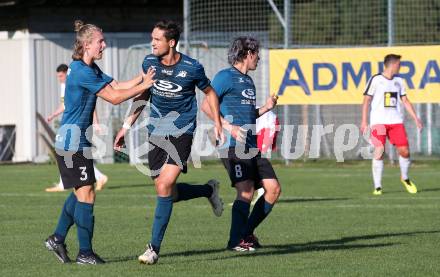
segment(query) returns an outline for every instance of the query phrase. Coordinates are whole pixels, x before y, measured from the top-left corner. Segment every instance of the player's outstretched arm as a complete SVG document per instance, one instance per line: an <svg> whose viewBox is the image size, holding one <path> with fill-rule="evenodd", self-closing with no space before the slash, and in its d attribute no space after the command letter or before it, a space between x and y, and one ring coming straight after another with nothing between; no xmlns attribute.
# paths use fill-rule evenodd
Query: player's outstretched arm
<svg viewBox="0 0 440 277"><path fill-rule="evenodd" d="M407 111L413 119L415 122L418 129L421 130L423 129L423 125L422 121L418 118L416 113L411 102L409 100L407 96L402 96L401 99L404 106Z"/></svg>
<svg viewBox="0 0 440 277"><path fill-rule="evenodd" d="M107 85L98 92L97 95L107 101L115 105L119 104L140 94L152 86L155 81L153 78L156 71L149 69L147 73L143 77L143 81L139 84L131 88L127 89L114 89L112 85L113 81L110 85Z"/></svg>
<svg viewBox="0 0 440 277"><path fill-rule="evenodd" d="M371 101L371 96L367 95L365 95L363 100L362 109L362 115L361 126L360 128L362 135L363 133L364 135L368 128L368 113Z"/></svg>
<svg viewBox="0 0 440 277"><path fill-rule="evenodd" d="M133 79L126 81L116 81L115 79L113 83L112 81L112 87L116 89L128 89L132 88L137 85L141 83L143 79L143 75L141 72L140 74L133 78Z"/></svg>

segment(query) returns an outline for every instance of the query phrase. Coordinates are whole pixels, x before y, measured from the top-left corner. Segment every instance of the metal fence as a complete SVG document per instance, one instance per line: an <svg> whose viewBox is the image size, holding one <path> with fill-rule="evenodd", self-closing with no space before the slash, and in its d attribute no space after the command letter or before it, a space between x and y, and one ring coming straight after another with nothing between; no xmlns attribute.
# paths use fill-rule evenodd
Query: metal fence
<svg viewBox="0 0 440 277"><path fill-rule="evenodd" d="M379 0L356 1L318 0L298 1L278 0L216 0L210 1L184 0L184 33L180 50L201 62L204 66L208 77L212 78L219 70L228 66L226 54L228 45L233 37L243 34L256 36L262 42L261 59L258 69L251 73L257 89L257 104L262 105L269 94L269 66L268 51L275 48L346 47L434 44L439 38L439 32L434 31L439 28L440 16L439 12L440 1L409 1ZM284 131L282 127L278 142L282 146L271 157L287 160L286 153L298 152L295 157L300 159L319 158L335 158L335 153L340 152L340 144L336 144L334 132L322 136L321 141L314 141L312 137L314 125L332 126L332 131L348 124L361 125L361 104L357 105L290 105L278 106L275 110L282 125L294 125L292 141L283 141ZM426 127L422 133L417 132L415 125L408 117L406 123L411 151L423 157L440 154L440 106L436 104L416 104L415 108ZM131 48L121 78L132 76L139 67L144 55L149 52L149 45L138 45ZM362 159L362 151L369 143L364 139L359 139L357 145L349 151L344 152L344 159ZM145 141L146 134L144 129L139 129L132 138L132 162L137 162L135 149L138 144ZM210 122L202 112L198 114L199 125ZM115 107L115 114L121 115L129 106ZM394 150L389 145L388 152L390 159L395 159ZM199 94L199 104L203 96Z"/></svg>

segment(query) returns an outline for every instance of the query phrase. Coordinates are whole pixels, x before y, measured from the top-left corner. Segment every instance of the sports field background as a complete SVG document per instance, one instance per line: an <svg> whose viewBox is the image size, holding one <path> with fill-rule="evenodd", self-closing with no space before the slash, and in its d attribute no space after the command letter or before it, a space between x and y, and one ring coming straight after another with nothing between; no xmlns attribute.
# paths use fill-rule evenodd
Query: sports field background
<svg viewBox="0 0 440 277"><path fill-rule="evenodd" d="M149 238L155 203L154 188L150 179L139 173L135 168L125 164L99 165L110 178L105 190L98 192L95 208L96 223L95 227L94 248L109 263L99 266L62 265L43 245L43 241L53 230L67 193L45 193L44 188L58 179L56 165L11 165L0 167L0 219L1 223L0 276L72 276L76 275L99 276L278 276L437 276L440 272L439 258L440 224L439 220L440 196L440 161L415 162L411 175L421 191L416 195L407 194L400 183L398 167L386 166L384 174L384 195L378 197L371 194L370 161L352 163L318 162L297 163L287 167L280 165L274 166L283 187L282 197L269 217L256 232L265 248L253 253L237 253L224 250L228 237L231 207L227 204L222 218L214 217L206 198L176 204L165 238L158 264L153 266L140 265L137 260ZM189 174L182 176L181 181L200 183L214 176L221 181L221 193L226 203L232 202L236 191L230 188L225 170L219 163L211 163L199 169L190 168ZM67 240L71 258L75 258L77 253L76 230L73 226Z"/></svg>

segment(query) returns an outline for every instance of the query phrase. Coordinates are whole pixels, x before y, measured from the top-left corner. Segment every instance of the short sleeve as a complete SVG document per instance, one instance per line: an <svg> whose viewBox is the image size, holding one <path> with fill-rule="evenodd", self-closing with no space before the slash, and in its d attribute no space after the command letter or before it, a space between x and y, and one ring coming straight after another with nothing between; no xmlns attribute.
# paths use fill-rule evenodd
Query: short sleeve
<svg viewBox="0 0 440 277"><path fill-rule="evenodd" d="M108 83L108 84L112 82L113 80L114 79L110 76L104 73L102 73L102 76L106 83Z"/></svg>
<svg viewBox="0 0 440 277"><path fill-rule="evenodd" d="M104 74L97 66L92 69L93 68L88 67L84 70L80 76L80 80L79 81L80 85L91 93L94 94L98 93L98 92L113 80L114 79L105 74Z"/></svg>
<svg viewBox="0 0 440 277"><path fill-rule="evenodd" d="M148 56L146 56L143 61L142 66L142 71L145 73L147 73L148 69L151 65L150 61L148 60Z"/></svg>
<svg viewBox="0 0 440 277"><path fill-rule="evenodd" d="M375 84L374 79L375 76L372 76L368 82L365 90L363 95L373 96L375 92L375 86L376 88Z"/></svg>
<svg viewBox="0 0 440 277"><path fill-rule="evenodd" d="M216 93L219 99L225 95L228 89L227 82L225 82L224 74L220 73L216 74L216 75L211 83L211 85Z"/></svg>
<svg viewBox="0 0 440 277"><path fill-rule="evenodd" d="M211 83L208 77L206 76L205 71L202 65L200 64L198 64L196 70L195 77L195 83L197 87L201 90L203 90L207 88L210 84Z"/></svg>
<svg viewBox="0 0 440 277"><path fill-rule="evenodd" d="M65 83L61 83L60 86L60 94L61 102L64 102L65 91L65 87L66 87Z"/></svg>

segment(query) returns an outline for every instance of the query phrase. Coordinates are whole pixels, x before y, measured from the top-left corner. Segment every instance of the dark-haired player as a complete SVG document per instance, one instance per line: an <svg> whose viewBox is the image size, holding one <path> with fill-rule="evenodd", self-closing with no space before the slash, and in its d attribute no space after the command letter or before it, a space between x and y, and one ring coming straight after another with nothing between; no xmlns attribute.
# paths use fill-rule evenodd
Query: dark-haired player
<svg viewBox="0 0 440 277"><path fill-rule="evenodd" d="M362 111L361 133L365 133L368 128L367 114L370 109L371 142L374 147L374 156L372 160L372 172L374 184L374 188L373 195L382 195L382 179L384 150L387 137L396 148L399 154L399 163L401 171L401 181L408 192L412 194L417 193L417 189L414 183L409 180L408 171L410 164L410 156L407 135L403 122L404 118L402 104L406 110L415 122L418 129L421 130L423 126L406 94L405 85L402 78L397 75L400 69L400 55L390 54L385 56L384 61L384 72L374 75L369 81L365 90Z"/></svg>
<svg viewBox="0 0 440 277"><path fill-rule="evenodd" d="M205 93L209 105L213 111L216 135L219 140L222 136L222 128L219 113L218 98L205 74L203 66L197 61L177 51L176 49L180 36L181 30L179 25L171 21L159 21L155 26L151 34L151 44L153 54L145 56L142 66L144 72L152 68L156 70L155 83L149 90L150 94L135 98L131 112L115 139L114 149L120 149L124 143L124 137L127 131L139 116L148 99L151 103L148 130L148 139L149 143L148 162L157 193L157 200L150 243L147 244L146 251L138 257L139 261L146 264L154 264L158 261L161 244L171 215L174 202L202 197L208 198L215 215L220 216L223 210L223 203L219 196L219 183L215 180L211 180L202 185L193 185L185 183L176 183L181 172L186 173L187 169L187 161L190 155L194 132L196 127L197 105L195 88L198 88Z"/></svg>

